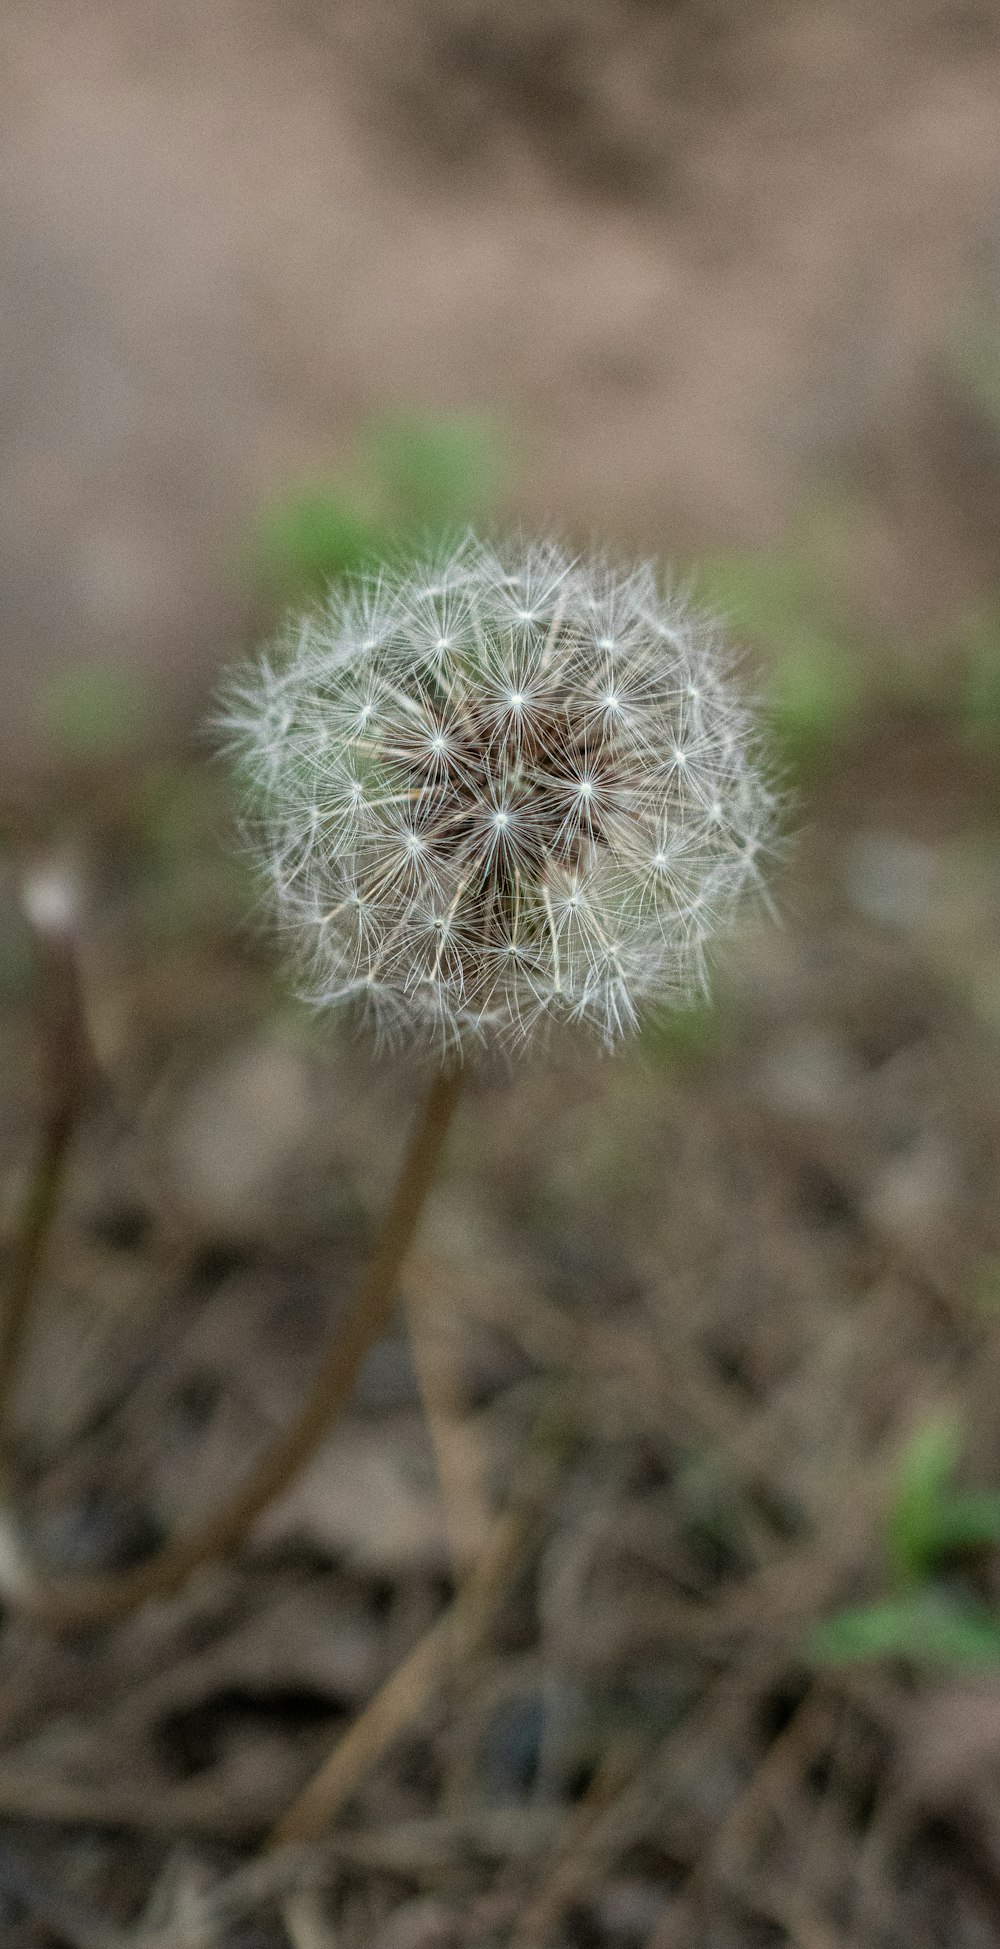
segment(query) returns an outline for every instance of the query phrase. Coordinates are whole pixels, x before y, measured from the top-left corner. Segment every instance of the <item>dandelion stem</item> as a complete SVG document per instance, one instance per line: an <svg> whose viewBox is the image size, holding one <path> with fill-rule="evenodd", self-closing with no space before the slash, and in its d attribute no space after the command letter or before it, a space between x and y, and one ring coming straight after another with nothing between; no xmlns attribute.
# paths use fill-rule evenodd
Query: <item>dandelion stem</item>
<svg viewBox="0 0 1000 1949"><path fill-rule="evenodd" d="M294 1422L264 1454L246 1480L203 1524L166 1545L160 1553L121 1573L102 1578L55 1582L34 1581L14 1597L21 1609L55 1630L119 1619L149 1599L173 1592L198 1568L234 1553L258 1516L291 1483L315 1453L335 1417L348 1398L365 1355L383 1331L390 1315L402 1265L415 1234L460 1094L461 1074L453 1070L437 1074L411 1137L376 1251L349 1317L339 1331Z"/></svg>

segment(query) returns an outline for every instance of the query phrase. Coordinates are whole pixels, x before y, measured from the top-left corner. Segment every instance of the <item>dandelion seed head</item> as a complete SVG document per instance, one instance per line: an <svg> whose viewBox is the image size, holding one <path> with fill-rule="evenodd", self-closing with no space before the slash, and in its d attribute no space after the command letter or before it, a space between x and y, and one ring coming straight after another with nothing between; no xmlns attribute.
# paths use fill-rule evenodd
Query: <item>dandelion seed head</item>
<svg viewBox="0 0 1000 1949"><path fill-rule="evenodd" d="M470 537L444 557L332 590L323 609L291 623L275 650L228 681L219 718L246 798L248 838L299 966L303 992L319 1005L358 1003L385 1042L425 1041L452 1055L503 1044L515 1051L556 1022L581 1024L613 1047L660 1001L681 999L704 983L706 947L761 882L761 859L773 839L776 811L752 713L714 630L659 587L649 565L622 571L599 559L575 559L554 544L487 544Z"/></svg>

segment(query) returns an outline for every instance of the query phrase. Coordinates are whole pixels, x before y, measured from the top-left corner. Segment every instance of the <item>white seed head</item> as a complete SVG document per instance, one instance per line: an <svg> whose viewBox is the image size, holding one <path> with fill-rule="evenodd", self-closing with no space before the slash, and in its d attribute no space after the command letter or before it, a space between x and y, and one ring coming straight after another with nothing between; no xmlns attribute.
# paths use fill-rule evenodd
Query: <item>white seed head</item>
<svg viewBox="0 0 1000 1949"><path fill-rule="evenodd" d="M633 1030L649 1005L685 999L704 979L705 946L760 878L760 856L774 832L775 800L760 762L754 718L714 629L660 589L649 565L623 572L600 560L575 560L555 545L489 545L470 537L446 557L332 591L322 611L290 624L275 652L229 680L220 717L245 794L250 842L301 968L303 991L319 1005L357 1002L385 1041L432 1040L443 1054L502 1044L514 1050L555 1021L584 1024L609 1047Z"/></svg>

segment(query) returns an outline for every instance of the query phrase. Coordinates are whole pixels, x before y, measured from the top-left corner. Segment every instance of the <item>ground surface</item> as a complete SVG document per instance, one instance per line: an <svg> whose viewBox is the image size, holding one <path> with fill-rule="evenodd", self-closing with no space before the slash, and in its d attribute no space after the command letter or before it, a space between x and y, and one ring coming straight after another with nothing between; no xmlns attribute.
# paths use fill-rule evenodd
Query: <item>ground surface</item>
<svg viewBox="0 0 1000 1949"><path fill-rule="evenodd" d="M526 519L673 555L717 542L775 537L806 501L850 481L867 496L866 541L853 566L864 603L919 630L997 568L997 487L949 375L948 349L970 303L997 300L1000 20L989 0L907 0L875 10L862 0L767 0L748 10L717 0L550 0L544 7L423 0L278 6L9 0L0 27L3 96L0 141L0 633L8 758L23 757L48 673L87 657L152 669L161 707L201 705L207 673L243 624L238 544L262 491L342 460L364 417L392 405L495 408L516 453L510 506Z"/></svg>
<svg viewBox="0 0 1000 1949"><path fill-rule="evenodd" d="M996 767L925 713L882 724L809 787L796 855L779 882L784 926L756 926L725 969L720 1015L700 1047L655 1034L615 1064L561 1059L473 1085L406 1289L420 1373L429 1374L440 1462L429 1443L403 1324L367 1363L357 1409L239 1557L128 1623L55 1642L17 1614L18 1550L65 1574L127 1563L206 1509L292 1411L359 1270L419 1085L344 1041L317 1042L230 925L240 907L187 778L185 842L173 855L119 816L95 844L84 982L102 1076L78 1135L17 1396L14 1480L5 1528L1 1804L9 1819L0 1872L6 1942L187 1941L449 1943L992 1945L1000 1940L1000 1845L992 1807L1000 1728L990 1676L895 1662L815 1669L807 1647L814 1622L891 1587L883 1525L906 1444L943 1409L958 1414L967 1480L996 1483L998 1090ZM365 1756L324 1849L260 1864L259 1844L321 1759L431 1626L462 1562L477 1558L495 1517L553 1468L556 1477L471 1642L415 1693L389 1751ZM30 998L5 1011L3 1161L12 1223L39 1113ZM993 1603L997 1561L989 1548L951 1566L961 1602ZM17 922L7 902L6 965L16 968Z"/></svg>
<svg viewBox="0 0 1000 1949"><path fill-rule="evenodd" d="M0 1938L14 1949L147 1943L418 1949L514 1942L659 1949L992 1949L1000 1942L999 1695L990 1673L909 1660L818 1668L808 1652L814 1623L891 1590L885 1519L906 1445L945 1409L956 1417L966 1483L996 1489L1000 1110L998 787L996 753L961 730L944 661L936 694L875 699L819 766L802 772L775 900L721 973L719 1018L654 1035L613 1065L562 1058L473 1084L406 1288L416 1362L400 1317L333 1441L237 1559L126 1624L55 1640L18 1615L19 1554L66 1574L122 1565L204 1510L291 1412L366 1258L420 1083L307 1024L246 932L215 782L198 767L73 779L65 794L89 892L80 960L97 1071L74 1143L18 1386L0 1552ZM848 491L858 515L848 569L863 641L936 659L950 619L997 578L996 439L955 375L954 321L995 293L1000 30L989 5L716 5L157 7L12 4L4 10L0 573L8 779L31 770L38 685L70 658L112 657L154 669L164 722L202 706L210 665L248 623L234 543L259 493L298 469L339 461L364 415L389 403L494 405L512 424L512 511L664 551L777 536L805 499ZM364 1755L324 1846L288 1860L261 1853L274 1821L428 1631L503 1510L547 1488L478 1630L419 1688L387 1753ZM41 1115L39 991L7 855L0 893L0 1205L8 1260ZM998 1556L987 1546L946 1561L943 1597L993 1616ZM417 1370L437 1403L429 1440Z"/></svg>

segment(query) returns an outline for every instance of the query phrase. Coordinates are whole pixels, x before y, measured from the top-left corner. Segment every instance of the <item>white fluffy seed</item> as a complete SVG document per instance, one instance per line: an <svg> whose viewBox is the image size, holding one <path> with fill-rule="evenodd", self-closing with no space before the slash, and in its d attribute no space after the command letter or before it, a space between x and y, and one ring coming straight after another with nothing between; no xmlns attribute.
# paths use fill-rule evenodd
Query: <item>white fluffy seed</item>
<svg viewBox="0 0 1000 1949"><path fill-rule="evenodd" d="M358 1000L384 1040L423 1039L453 1053L501 1043L515 1050L556 1020L583 1023L610 1046L634 1029L645 1006L684 998L702 979L706 944L760 879L760 856L774 834L775 800L759 756L756 724L715 630L659 588L650 566L622 572L599 560L575 560L553 544L492 546L470 537L443 559L332 591L322 612L292 622L276 652L231 678L220 717L246 795L248 833L302 972L304 992L320 1006Z"/></svg>

